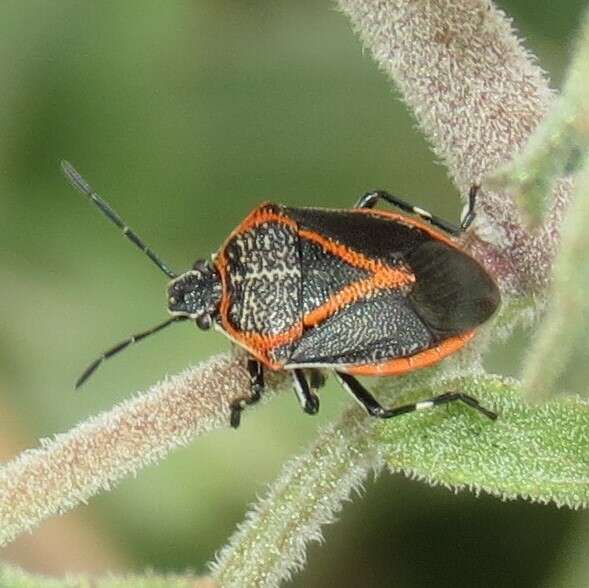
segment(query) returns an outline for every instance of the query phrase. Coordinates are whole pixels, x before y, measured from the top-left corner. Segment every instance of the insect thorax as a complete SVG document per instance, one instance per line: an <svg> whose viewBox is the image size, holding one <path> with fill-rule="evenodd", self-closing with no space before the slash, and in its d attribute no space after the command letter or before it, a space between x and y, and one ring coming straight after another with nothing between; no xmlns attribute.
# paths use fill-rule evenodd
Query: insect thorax
<svg viewBox="0 0 589 588"><path fill-rule="evenodd" d="M235 328L243 332L252 331L265 336L285 331L300 321L301 289L301 274L296 227L270 220L236 234L226 245L223 253L226 266L226 274L231 298L227 316Z"/></svg>

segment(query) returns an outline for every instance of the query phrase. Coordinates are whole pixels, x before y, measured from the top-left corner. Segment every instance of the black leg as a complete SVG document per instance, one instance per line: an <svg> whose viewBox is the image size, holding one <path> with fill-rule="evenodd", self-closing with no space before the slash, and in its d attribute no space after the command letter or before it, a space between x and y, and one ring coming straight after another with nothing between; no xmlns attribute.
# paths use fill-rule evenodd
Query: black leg
<svg viewBox="0 0 589 588"><path fill-rule="evenodd" d="M264 388L264 376L263 365L258 361L254 359L249 359L247 365L247 369L250 376L250 383L252 395L247 404L252 404L256 402L260 399L260 395Z"/></svg>
<svg viewBox="0 0 589 588"><path fill-rule="evenodd" d="M233 428L239 427L242 412L246 406L258 402L264 389L264 373L262 364L258 361L254 359L248 359L247 368L250 378L250 395L246 397L237 400L232 403L231 408L230 423Z"/></svg>
<svg viewBox="0 0 589 588"><path fill-rule="evenodd" d="M309 414L316 414L319 409L319 398L310 388L303 370L299 369L293 369L293 380L295 392L304 411Z"/></svg>
<svg viewBox="0 0 589 588"><path fill-rule="evenodd" d="M476 198L481 185L477 184L473 184L469 191L468 204L464 215L461 221L460 228L462 232L467 230L474 220L476 216L475 210Z"/></svg>
<svg viewBox="0 0 589 588"><path fill-rule="evenodd" d="M317 390L321 388L325 385L325 377L321 370L313 368L306 370L310 387L312 391Z"/></svg>
<svg viewBox="0 0 589 588"><path fill-rule="evenodd" d="M383 408L380 404L364 386L354 377L348 374L336 372L336 375L345 389L360 403L371 416L386 419L416 411L433 408L433 407L456 401L460 401L475 409L485 416L494 421L497 417L495 413L479 404L477 400L471 396L457 392L449 392L417 403L407 404L387 409Z"/></svg>
<svg viewBox="0 0 589 588"><path fill-rule="evenodd" d="M412 205L396 196L384 191L375 191L367 193L359 199L354 208L373 208L379 200L384 200L405 212L415 214L439 228L453 235L458 236L471 225L475 217L475 210L476 196L479 189L479 185L472 185L469 194L468 207L459 227L433 215L427 211Z"/></svg>

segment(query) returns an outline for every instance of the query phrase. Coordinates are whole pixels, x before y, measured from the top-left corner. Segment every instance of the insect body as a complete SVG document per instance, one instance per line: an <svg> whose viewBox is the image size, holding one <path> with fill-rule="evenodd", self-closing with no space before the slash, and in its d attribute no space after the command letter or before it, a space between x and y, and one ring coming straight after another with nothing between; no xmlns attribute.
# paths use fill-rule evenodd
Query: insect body
<svg viewBox="0 0 589 588"><path fill-rule="evenodd" d="M258 400L264 386L264 370L291 370L297 395L305 412L316 413L320 405L314 389L321 383L315 368L334 370L341 383L371 415L386 418L460 399L492 419L496 416L468 395L452 392L422 402L385 409L354 376L361 375L396 375L434 364L460 349L474 336L475 330L493 314L501 301L497 286L482 266L462 250L454 237L468 228L474 218L476 187L471 188L468 211L458 228L385 192L368 192L353 209L290 208L268 202L257 207L229 236L210 262L198 259L191 270L176 276L89 186L69 163L62 163L65 173L75 186L93 200L110 219L171 278L168 288L168 308L172 318L119 344L91 364L77 383L82 384L104 360L129 345L176 321L193 320L204 330L213 325L249 352L248 368L251 378L251 395L232 405L231 425L238 426L243 407ZM381 199L414 216L372 208Z"/></svg>

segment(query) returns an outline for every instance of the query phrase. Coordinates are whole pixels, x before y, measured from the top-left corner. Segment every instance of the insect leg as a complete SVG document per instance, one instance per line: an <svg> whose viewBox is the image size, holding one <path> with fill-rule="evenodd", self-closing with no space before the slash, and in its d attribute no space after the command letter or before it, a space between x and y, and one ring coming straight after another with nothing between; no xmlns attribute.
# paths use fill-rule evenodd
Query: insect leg
<svg viewBox="0 0 589 588"><path fill-rule="evenodd" d="M354 377L344 373L335 371L335 374L340 383L346 391L350 393L357 402L372 416L384 418L381 415L386 411L369 391L363 386Z"/></svg>
<svg viewBox="0 0 589 588"><path fill-rule="evenodd" d="M437 227L453 235L458 236L471 225L475 217L475 210L476 196L480 186L476 185L470 187L467 209L459 226L444 220L389 193L385 191L373 191L367 193L359 199L354 208L373 208L379 200L384 200L405 212L415 214Z"/></svg>
<svg viewBox="0 0 589 588"><path fill-rule="evenodd" d="M254 359L248 359L247 364L247 368L250 378L250 396L238 399L231 404L231 408L230 423L233 428L239 427L242 412L247 405L254 404L260 400L264 387L264 373L262 364L258 361Z"/></svg>
<svg viewBox="0 0 589 588"><path fill-rule="evenodd" d="M313 368L306 370L308 378L309 383L311 390L317 390L321 388L325 385L325 377L321 370Z"/></svg>
<svg viewBox="0 0 589 588"><path fill-rule="evenodd" d="M420 402L402 405L387 409L383 408L380 404L364 386L354 377L348 374L337 372L335 373L344 388L361 404L370 415L380 418L390 418L416 411L428 409L441 405L459 400L494 421L497 417L495 413L481 405L474 397L458 392L449 392Z"/></svg>
<svg viewBox="0 0 589 588"><path fill-rule="evenodd" d="M475 210L476 198L480 188L480 184L473 184L470 188L468 197L468 201L467 206L461 219L460 229L462 233L463 232L468 229L474 220L476 215Z"/></svg>
<svg viewBox="0 0 589 588"><path fill-rule="evenodd" d="M309 414L316 414L319 409L319 397L310 389L309 384L303 370L299 369L293 369L293 380L295 392L304 411Z"/></svg>

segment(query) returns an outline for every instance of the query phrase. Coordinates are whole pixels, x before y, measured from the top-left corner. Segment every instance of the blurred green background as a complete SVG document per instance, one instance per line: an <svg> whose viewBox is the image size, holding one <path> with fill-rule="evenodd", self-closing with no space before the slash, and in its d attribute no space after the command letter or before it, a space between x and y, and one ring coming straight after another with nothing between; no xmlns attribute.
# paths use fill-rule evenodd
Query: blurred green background
<svg viewBox="0 0 589 588"><path fill-rule="evenodd" d="M203 0L167 2L53 2L4 0L0 5L0 227L0 454L7 460L43 437L58 433L162 378L229 346L221 334L202 334L189 324L175 327L108 363L79 394L72 385L83 367L111 344L166 317L163 276L122 238L62 177L57 163L67 157L166 261L176 268L188 267L195 258L209 255L251 208L266 198L294 205L348 206L365 190L382 186L452 219L462 206L442 166L437 164L406 111L332 2ZM4 551L3 558L35 571L60 575L68 571L201 571L243 518L247 507L277 475L283 463L312 440L320 426L336 417L349 401L331 382L322 395L322 412L314 419L302 414L293 396L286 395L246 415L240 432L227 430L208 436L66 516L48 522ZM587 519L565 510L454 493L385 474L345 507L338 523L325 530L326 544L310 546L308 568L292 582L293 586L506 586L556 585L565 557L574 557L575 532ZM558 88L584 2L511 0L501 3ZM528 333L521 332L492 353L491 368L516 374Z"/></svg>

